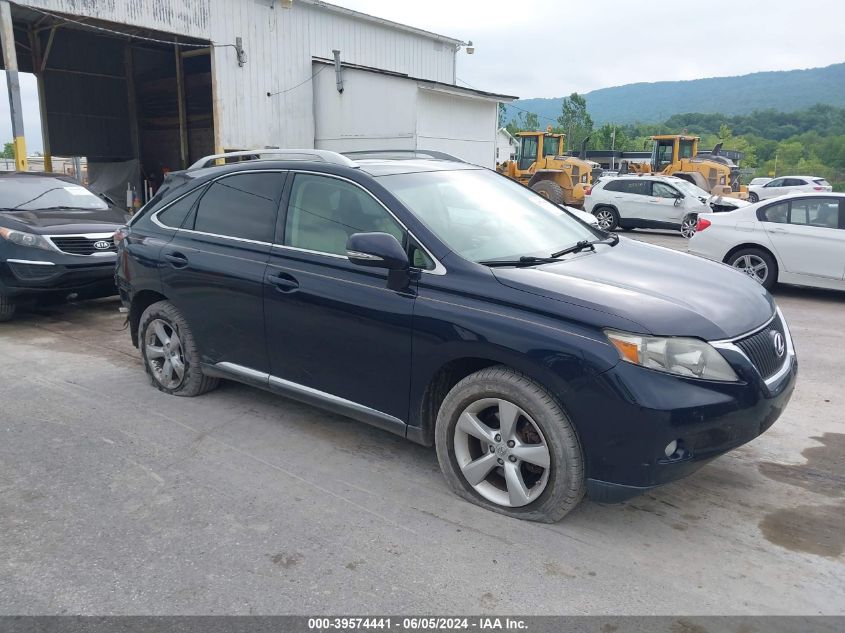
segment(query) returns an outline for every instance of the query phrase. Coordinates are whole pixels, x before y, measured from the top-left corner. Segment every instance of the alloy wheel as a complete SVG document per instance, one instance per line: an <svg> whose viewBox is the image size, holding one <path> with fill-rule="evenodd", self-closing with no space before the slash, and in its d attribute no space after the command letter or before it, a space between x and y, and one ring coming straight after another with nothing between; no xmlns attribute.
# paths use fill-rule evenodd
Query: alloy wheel
<svg viewBox="0 0 845 633"><path fill-rule="evenodd" d="M610 230L613 224L614 219L612 214L609 210L603 209L596 212L595 216L598 222L600 228L604 230Z"/></svg>
<svg viewBox="0 0 845 633"><path fill-rule="evenodd" d="M759 256L751 254L745 254L733 261L733 267L744 272L762 285L768 280L769 271L767 263Z"/></svg>
<svg viewBox="0 0 845 633"><path fill-rule="evenodd" d="M161 319L154 319L147 328L144 350L145 358L156 380L164 387L168 389L174 389L180 385L184 378L186 365L180 338L177 331L167 322Z"/></svg>
<svg viewBox="0 0 845 633"><path fill-rule="evenodd" d="M683 237L689 239L695 234L697 226L697 218L686 218L682 221L680 232Z"/></svg>
<svg viewBox="0 0 845 633"><path fill-rule="evenodd" d="M488 501L504 507L520 507L529 504L540 496L548 483L551 463L551 457L548 445L539 427L527 413L514 403L498 398L483 398L472 403L463 410L455 426L454 435L454 447L457 463L463 476L472 488Z"/></svg>

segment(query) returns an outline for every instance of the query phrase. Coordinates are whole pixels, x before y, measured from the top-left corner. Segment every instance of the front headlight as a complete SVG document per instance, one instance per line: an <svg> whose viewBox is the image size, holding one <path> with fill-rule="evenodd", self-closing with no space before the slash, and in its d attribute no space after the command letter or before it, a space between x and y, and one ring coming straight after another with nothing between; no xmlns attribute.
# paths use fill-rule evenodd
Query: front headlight
<svg viewBox="0 0 845 633"><path fill-rule="evenodd" d="M0 236L7 241L20 246L36 248L52 251L55 250L47 239L42 236L25 232L9 229L4 227L0 227Z"/></svg>
<svg viewBox="0 0 845 633"><path fill-rule="evenodd" d="M625 361L648 368L676 375L694 378L725 381L738 381L737 375L721 354L709 344L699 339L682 337L663 337L645 336L606 329L605 334L620 354L621 358Z"/></svg>

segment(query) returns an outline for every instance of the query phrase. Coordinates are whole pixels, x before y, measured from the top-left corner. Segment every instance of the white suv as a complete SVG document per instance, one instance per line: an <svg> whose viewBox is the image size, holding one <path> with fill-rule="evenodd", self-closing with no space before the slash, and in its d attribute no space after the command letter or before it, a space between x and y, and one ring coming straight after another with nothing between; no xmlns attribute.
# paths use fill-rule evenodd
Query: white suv
<svg viewBox="0 0 845 633"><path fill-rule="evenodd" d="M712 204L718 205L720 209L731 209L748 204L738 199L721 198L717 201L709 193L686 181L676 177L627 175L613 178L602 178L592 188L585 191L585 209L596 217L600 227L606 230L637 228L678 229L683 236L689 238L694 234L699 214L713 212Z"/></svg>
<svg viewBox="0 0 845 633"><path fill-rule="evenodd" d="M761 200L772 198L792 192L827 193L832 191L832 187L828 181L822 178L807 176L789 176L772 179L761 185L749 184L748 189L748 198L750 203L755 203Z"/></svg>

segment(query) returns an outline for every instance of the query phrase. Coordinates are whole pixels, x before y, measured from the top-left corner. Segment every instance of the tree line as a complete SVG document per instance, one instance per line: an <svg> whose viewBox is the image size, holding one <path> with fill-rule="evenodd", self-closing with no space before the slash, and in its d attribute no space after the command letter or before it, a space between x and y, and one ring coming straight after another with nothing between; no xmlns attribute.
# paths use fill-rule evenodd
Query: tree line
<svg viewBox="0 0 845 633"><path fill-rule="evenodd" d="M715 113L687 113L674 115L660 124L623 124L605 123L597 127L590 116L586 99L581 95L574 93L563 100L560 116L555 120L540 120L536 114L524 111L505 125L509 132L534 131L551 127L553 132L567 134L567 151L577 151L584 139L589 137L587 149L615 149L625 151L641 151L651 149L651 135L685 133L700 136L702 149L709 149L721 142L724 149L740 151L744 154L739 166L754 176L778 176L792 174L814 175L827 178L837 191L845 191L845 108L821 104L793 112L782 112L771 109L757 111L744 115L726 115Z"/></svg>

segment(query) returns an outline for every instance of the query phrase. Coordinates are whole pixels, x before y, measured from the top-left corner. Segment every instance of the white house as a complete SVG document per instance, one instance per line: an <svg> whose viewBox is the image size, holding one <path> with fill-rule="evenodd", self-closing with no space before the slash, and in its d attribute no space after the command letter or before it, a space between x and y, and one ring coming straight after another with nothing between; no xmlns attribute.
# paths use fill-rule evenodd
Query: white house
<svg viewBox="0 0 845 633"><path fill-rule="evenodd" d="M504 127L500 127L497 131L496 142L496 163L499 164L516 157L518 146L518 141Z"/></svg>

